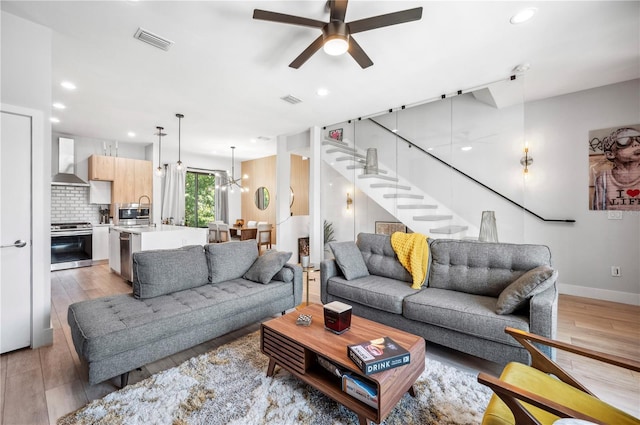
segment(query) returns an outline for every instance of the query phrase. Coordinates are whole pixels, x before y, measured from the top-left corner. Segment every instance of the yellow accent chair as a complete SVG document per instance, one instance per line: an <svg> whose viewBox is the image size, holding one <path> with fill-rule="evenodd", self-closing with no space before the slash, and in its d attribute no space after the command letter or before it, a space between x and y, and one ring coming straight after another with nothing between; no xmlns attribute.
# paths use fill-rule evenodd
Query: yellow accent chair
<svg viewBox="0 0 640 425"><path fill-rule="evenodd" d="M514 362L507 364L499 378L483 373L478 374L478 382L490 387L494 392L484 414L482 425L550 425L561 418L575 418L598 424L622 425L627 424L640 425L640 419L618 409L599 399L552 360L540 351L533 343L539 344L600 361L634 371L640 371L640 362L599 352L539 336L520 330L507 327L504 331L515 338L531 355L532 361L530 366Z"/></svg>

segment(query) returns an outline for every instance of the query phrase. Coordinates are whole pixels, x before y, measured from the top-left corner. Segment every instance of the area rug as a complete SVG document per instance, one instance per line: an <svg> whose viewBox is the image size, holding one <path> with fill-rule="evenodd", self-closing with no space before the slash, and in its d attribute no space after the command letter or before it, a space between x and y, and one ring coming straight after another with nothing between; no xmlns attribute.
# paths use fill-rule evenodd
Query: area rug
<svg viewBox="0 0 640 425"><path fill-rule="evenodd" d="M142 381L94 401L82 408L59 419L58 425L118 424L134 425L138 424L197 425L229 424L240 425L263 424L275 425L294 424L332 425L345 424L358 424L358 416L297 379L278 366L273 378L265 376L268 358L259 351L259 332L254 332L209 353L195 357L176 367L156 374ZM416 383L416 399L406 393L383 424L434 424L438 425L479 424L492 391L477 383L476 377L427 357L425 370Z"/></svg>

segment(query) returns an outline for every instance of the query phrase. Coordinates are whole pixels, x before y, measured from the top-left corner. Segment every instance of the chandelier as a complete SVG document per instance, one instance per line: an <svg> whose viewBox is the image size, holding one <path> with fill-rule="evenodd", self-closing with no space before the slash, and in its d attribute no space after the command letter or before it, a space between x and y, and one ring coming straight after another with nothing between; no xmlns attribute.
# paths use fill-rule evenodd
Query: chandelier
<svg viewBox="0 0 640 425"><path fill-rule="evenodd" d="M238 188L242 192L250 190L241 186L242 178L235 178L235 171L234 156L235 146L231 146L232 152L232 161L231 176L227 173L218 176L220 181L216 184L216 188L219 188L224 191L229 190L229 192L233 193L235 188Z"/></svg>

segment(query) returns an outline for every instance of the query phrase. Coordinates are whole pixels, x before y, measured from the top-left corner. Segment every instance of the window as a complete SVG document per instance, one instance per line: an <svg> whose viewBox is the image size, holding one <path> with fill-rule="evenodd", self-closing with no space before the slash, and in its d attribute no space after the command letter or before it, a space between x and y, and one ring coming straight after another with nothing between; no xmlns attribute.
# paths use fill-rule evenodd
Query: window
<svg viewBox="0 0 640 425"><path fill-rule="evenodd" d="M186 175L185 192L185 225L192 227L207 227L209 222L215 221L215 176L212 174L188 171Z"/></svg>

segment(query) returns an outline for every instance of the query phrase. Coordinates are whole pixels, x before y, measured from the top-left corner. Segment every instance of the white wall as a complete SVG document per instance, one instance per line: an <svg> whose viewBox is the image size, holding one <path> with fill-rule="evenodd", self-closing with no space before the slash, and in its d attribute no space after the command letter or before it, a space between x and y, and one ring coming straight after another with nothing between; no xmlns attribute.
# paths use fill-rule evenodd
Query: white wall
<svg viewBox="0 0 640 425"><path fill-rule="evenodd" d="M32 347L52 344L53 339L53 330L51 326L50 240L50 183L51 127L50 123L51 93L51 44L52 36L49 29L22 19L2 11L1 16L1 85L2 103L14 105L34 110L41 118L40 124L41 130L33 135L32 164L32 275ZM2 202L12 202L3 198ZM19 44L14 41L21 40Z"/></svg>
<svg viewBox="0 0 640 425"><path fill-rule="evenodd" d="M588 134L590 130L640 123L640 79L626 82L529 103L525 107L525 120L526 132L535 160L532 166L532 179L527 183L526 196L527 206L546 215L562 214L577 220L573 225L546 224L530 217L525 220L525 241L535 243L545 243L551 247L554 263L560 272L561 292L640 305L640 211L623 212L623 220L608 220L606 211L590 211L588 205ZM612 277L610 271L612 265L621 266L622 277Z"/></svg>

